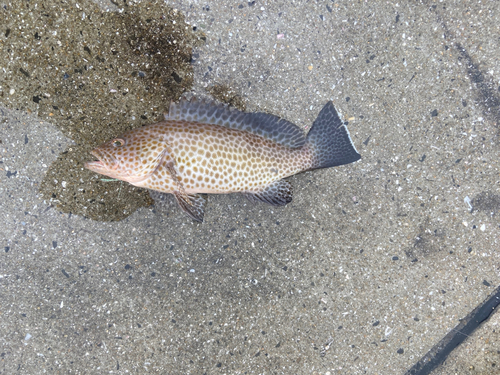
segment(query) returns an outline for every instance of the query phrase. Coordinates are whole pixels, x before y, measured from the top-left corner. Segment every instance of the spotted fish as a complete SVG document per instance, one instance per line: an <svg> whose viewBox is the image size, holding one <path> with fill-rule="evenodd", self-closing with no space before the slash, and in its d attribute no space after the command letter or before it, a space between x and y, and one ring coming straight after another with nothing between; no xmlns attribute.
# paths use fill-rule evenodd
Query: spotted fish
<svg viewBox="0 0 500 375"><path fill-rule="evenodd" d="M305 171L342 165L354 162L360 159L345 125L331 102L325 105L306 136L298 126L273 115L262 113L246 113L218 104L194 99L171 103L169 113L165 117L165 121L132 130L103 144L92 151L92 155L99 160L85 163L85 167L92 171L148 189L157 203L164 202L165 194L173 194L182 210L194 220L202 222L204 217L205 193L216 194L240 192L252 201L260 201L275 205L286 205L292 201L292 185L283 178Z"/></svg>

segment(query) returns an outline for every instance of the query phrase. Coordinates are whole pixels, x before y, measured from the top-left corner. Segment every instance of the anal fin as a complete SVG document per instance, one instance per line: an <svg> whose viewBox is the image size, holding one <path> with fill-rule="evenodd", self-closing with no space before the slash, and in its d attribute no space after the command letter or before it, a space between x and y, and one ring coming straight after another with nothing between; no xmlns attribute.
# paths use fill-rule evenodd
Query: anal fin
<svg viewBox="0 0 500 375"><path fill-rule="evenodd" d="M206 200L201 194L189 195L178 191L174 191L173 193L181 209L190 217L194 220L199 222L203 222L204 214L204 208Z"/></svg>
<svg viewBox="0 0 500 375"><path fill-rule="evenodd" d="M285 205L291 202L293 197L293 188L290 182L284 180L280 180L273 183L260 191L254 192L245 192L244 194L250 201L255 202L261 201L262 202L277 206Z"/></svg>

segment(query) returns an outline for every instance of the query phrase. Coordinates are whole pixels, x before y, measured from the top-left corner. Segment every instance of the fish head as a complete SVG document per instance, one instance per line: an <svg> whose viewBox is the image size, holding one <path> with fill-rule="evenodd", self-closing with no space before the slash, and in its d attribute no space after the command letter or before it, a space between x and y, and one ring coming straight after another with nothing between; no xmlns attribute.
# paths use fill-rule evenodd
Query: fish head
<svg viewBox="0 0 500 375"><path fill-rule="evenodd" d="M139 128L130 131L101 145L94 149L91 153L97 160L86 162L85 167L91 171L134 184L144 181L156 172L163 159L169 155L169 149L168 145L162 138L145 128Z"/></svg>

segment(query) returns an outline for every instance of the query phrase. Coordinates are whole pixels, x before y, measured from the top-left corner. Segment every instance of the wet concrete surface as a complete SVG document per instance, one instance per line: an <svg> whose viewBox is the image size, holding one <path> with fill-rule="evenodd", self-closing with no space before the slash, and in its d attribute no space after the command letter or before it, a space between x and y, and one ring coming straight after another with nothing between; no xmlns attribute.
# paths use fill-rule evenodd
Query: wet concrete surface
<svg viewBox="0 0 500 375"><path fill-rule="evenodd" d="M58 207L58 202L39 191L50 167L75 141L32 100L26 108L20 95L31 96L24 72L10 70L28 54L9 54L0 67L5 74L0 86L0 175L2 239L0 265L0 373L329 374L403 374L411 369L467 316L496 292L500 282L498 246L499 230L499 134L500 70L498 41L500 6L496 1L472 5L459 2L417 2L398 4L375 2L228 2L168 1L172 11L181 14L193 32L203 37L203 43L192 50L192 96L229 98L250 111L264 111L284 117L307 130L328 99L341 111L362 159L350 165L293 176L294 201L284 208L251 203L239 195L210 196L203 225L191 221L172 203L167 214L146 206L123 214L124 220L100 222ZM498 342L498 316L495 312L433 371L437 374L496 374L500 365ZM0 18L19 8L22 2L11 2L1 9ZM2 53L14 31L0 30ZM107 182L108 190L119 194L125 183ZM120 116L133 125L133 112L125 107ZM99 105L112 109L115 104L102 98ZM119 72L105 72L112 80ZM92 108L92 95L85 99ZM105 129L107 118L98 124Z"/></svg>
<svg viewBox="0 0 500 375"><path fill-rule="evenodd" d="M82 167L94 147L130 129L162 120L172 100L176 100L185 92L191 90L193 79L192 48L203 43L204 35L195 32L184 21L183 15L157 1L150 2L145 6L130 4L120 11L106 12L89 0L84 1L25 3L19 6L9 5L4 8L4 34L2 62L6 70L0 80L2 87L0 94L7 106L38 114L41 119L51 122L73 141L50 167L40 186L42 196L57 205L59 210L103 221L120 220L129 215L139 207L152 205L148 194L131 186L122 186L118 189L110 189L107 183Z"/></svg>

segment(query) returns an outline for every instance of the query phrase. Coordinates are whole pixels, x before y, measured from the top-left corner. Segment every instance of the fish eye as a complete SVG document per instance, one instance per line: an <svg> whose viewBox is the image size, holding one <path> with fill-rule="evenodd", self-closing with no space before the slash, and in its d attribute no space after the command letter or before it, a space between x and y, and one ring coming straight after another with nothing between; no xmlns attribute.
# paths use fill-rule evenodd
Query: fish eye
<svg viewBox="0 0 500 375"><path fill-rule="evenodd" d="M113 146L116 147L120 147L124 145L125 145L125 141L122 139L114 139L112 142Z"/></svg>

